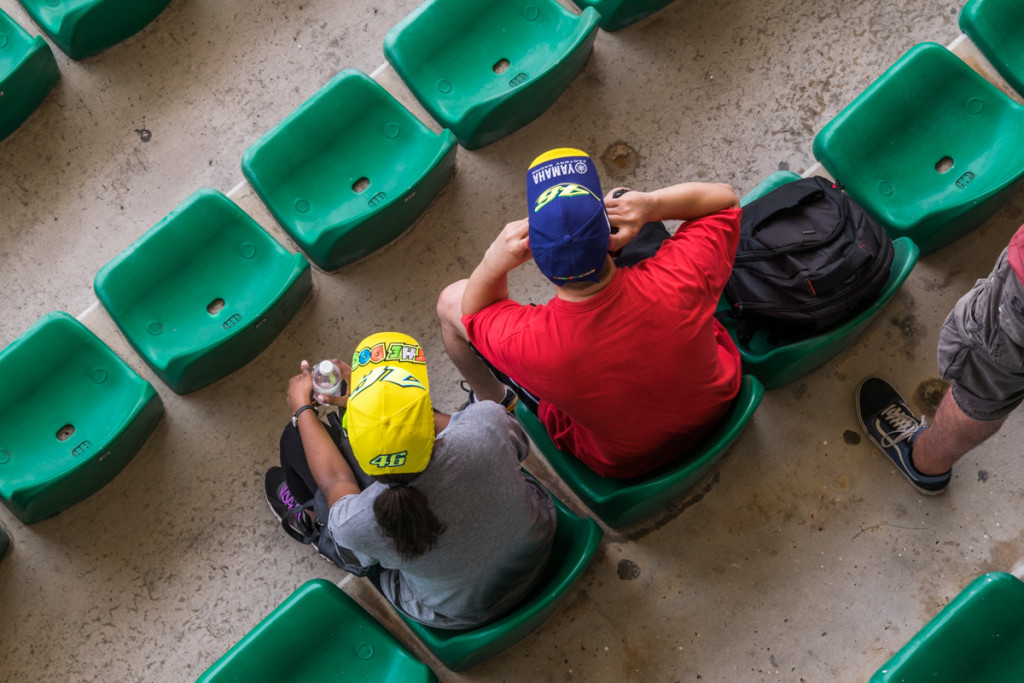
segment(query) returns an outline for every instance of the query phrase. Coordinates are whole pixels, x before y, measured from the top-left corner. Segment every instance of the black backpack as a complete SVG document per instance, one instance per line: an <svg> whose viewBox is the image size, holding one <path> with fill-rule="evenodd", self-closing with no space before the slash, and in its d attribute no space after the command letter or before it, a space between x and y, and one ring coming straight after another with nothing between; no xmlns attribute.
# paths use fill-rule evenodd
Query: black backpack
<svg viewBox="0 0 1024 683"><path fill-rule="evenodd" d="M888 279L894 255L892 242L882 228L840 189L824 178L810 177L788 183L751 202L742 209L740 240L733 271L724 291L732 310L729 316L738 319L740 336L749 340L754 327L768 327L791 336L810 336L851 318L873 301Z"/></svg>

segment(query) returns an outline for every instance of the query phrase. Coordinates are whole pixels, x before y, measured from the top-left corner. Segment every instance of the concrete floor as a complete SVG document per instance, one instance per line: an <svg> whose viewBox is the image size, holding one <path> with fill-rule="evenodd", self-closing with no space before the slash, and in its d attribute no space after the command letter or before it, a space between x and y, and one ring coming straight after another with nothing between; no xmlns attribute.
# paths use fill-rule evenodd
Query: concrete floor
<svg viewBox="0 0 1024 683"><path fill-rule="evenodd" d="M592 57L562 98L538 120L504 140L472 153L459 149L456 176L413 229L384 249L334 274L315 273L313 295L287 329L256 361L207 389L177 397L149 372L94 302L91 280L98 269L200 186L228 191L283 243L295 249L241 180L242 151L343 68L376 69L385 32L417 5L416 0L284 1L176 0L149 28L117 47L78 64L56 52L63 79L30 121L0 145L0 289L4 294L0 341L5 346L51 309L77 314L159 390L167 414L137 458L102 491L51 519L26 528L4 508L0 515L15 544L0 566L0 681L193 681L302 582L318 576L341 583L346 576L285 536L272 520L263 497L262 474L276 460L278 434L288 416L283 387L301 359L346 354L368 332L392 327L415 335L427 349L436 406L454 408L461 398L455 371L443 353L433 311L436 294L448 282L467 275L504 222L525 215L523 180L528 161L552 146L578 146L598 157L618 143L636 150L638 165L628 173L606 165L603 181L647 189L691 178L731 182L743 193L777 168L808 169L814 133L910 46L926 39L948 45L957 35L958 0L808 2L793 0L682 0L625 31L599 35ZM989 268L1024 216L1024 196L1017 194L995 218L951 247L923 258L893 302L853 348L798 383L770 392L727 458L688 498L624 533L607 532L598 556L564 604L539 630L505 653L461 675L451 674L423 654L444 681L862 681L871 674L969 581L986 570L1012 570L1024 553L1022 463L1012 454L1024 437L1024 422L1015 414L998 436L959 463L949 493L938 499L921 498L860 435L851 397L860 378L875 372L893 381L923 413L929 405L914 393L937 375L934 354L939 326L954 301ZM513 293L522 300L543 300L549 291L531 264L513 275ZM0 7L28 28L31 23L15 0L0 0ZM410 97L387 69L378 77L402 99ZM344 588L369 604L374 597L359 580Z"/></svg>

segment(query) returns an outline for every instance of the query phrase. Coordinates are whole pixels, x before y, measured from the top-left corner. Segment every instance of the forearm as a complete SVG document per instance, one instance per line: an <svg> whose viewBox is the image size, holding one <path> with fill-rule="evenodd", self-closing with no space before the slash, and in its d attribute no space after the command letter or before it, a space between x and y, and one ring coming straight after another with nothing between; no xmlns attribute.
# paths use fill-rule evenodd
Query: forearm
<svg viewBox="0 0 1024 683"><path fill-rule="evenodd" d="M462 300L462 315L470 315L476 313L494 303L509 298L508 272L492 265L487 254L485 257L472 273L467 283Z"/></svg>
<svg viewBox="0 0 1024 683"><path fill-rule="evenodd" d="M669 220L689 220L714 213L729 208L739 206L739 201L733 188L729 184L711 183L687 182L657 190L651 193L652 201L647 218L647 222Z"/></svg>
<svg viewBox="0 0 1024 683"><path fill-rule="evenodd" d="M297 418L297 425L308 465L318 487L326 498L328 506L332 506L337 500L346 495L359 493L360 489L353 472L314 410L306 410Z"/></svg>
<svg viewBox="0 0 1024 683"><path fill-rule="evenodd" d="M476 313L494 303L508 298L508 273L531 258L528 243L529 222L526 218L507 224L485 253L483 258L468 280L462 299L462 315L470 315Z"/></svg>

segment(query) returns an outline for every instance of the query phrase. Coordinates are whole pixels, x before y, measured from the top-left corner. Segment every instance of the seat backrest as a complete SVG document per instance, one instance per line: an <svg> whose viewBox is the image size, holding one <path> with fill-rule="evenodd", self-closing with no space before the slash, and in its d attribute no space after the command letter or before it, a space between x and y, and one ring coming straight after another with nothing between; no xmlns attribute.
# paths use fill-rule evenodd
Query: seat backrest
<svg viewBox="0 0 1024 683"><path fill-rule="evenodd" d="M871 678L871 683L906 681L933 681L937 683L958 683L969 680L990 683L1013 683L1024 680L1024 614L1024 583L1012 575L1000 572L991 572L978 577L943 609Z"/></svg>
<svg viewBox="0 0 1024 683"><path fill-rule="evenodd" d="M642 477L626 480L605 478L594 472L574 456L557 448L536 416L520 402L516 408L516 416L532 440L562 480L609 526L616 528L632 523L668 504L695 484L734 441L752 416L764 393L763 385L754 376L744 376L738 394L729 411L716 428L696 446L678 459Z"/></svg>
<svg viewBox="0 0 1024 683"><path fill-rule="evenodd" d="M959 14L959 26L1008 83L1020 94L1024 94L1024 4L1018 0L969 0Z"/></svg>
<svg viewBox="0 0 1024 683"><path fill-rule="evenodd" d="M592 559L603 534L599 526L591 519L578 517L554 497L558 522L548 566L532 592L515 611L489 624L469 631L456 631L431 628L403 616L406 622L417 636L453 671L459 671L481 662L514 644L533 631L551 614Z"/></svg>
<svg viewBox="0 0 1024 683"><path fill-rule="evenodd" d="M32 37L6 13L0 10L0 79L4 78L22 61L32 45Z"/></svg>
<svg viewBox="0 0 1024 683"><path fill-rule="evenodd" d="M411 683L436 681L436 677L388 632L337 586L323 579L314 579L302 585L199 678L199 683L267 680L296 682L336 680Z"/></svg>

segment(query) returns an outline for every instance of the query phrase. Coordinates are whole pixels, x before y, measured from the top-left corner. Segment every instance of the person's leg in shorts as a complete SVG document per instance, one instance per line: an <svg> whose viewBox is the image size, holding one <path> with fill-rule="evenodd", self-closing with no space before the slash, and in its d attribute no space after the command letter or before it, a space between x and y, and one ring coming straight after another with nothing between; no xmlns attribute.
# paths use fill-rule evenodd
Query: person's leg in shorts
<svg viewBox="0 0 1024 683"><path fill-rule="evenodd" d="M922 432L914 445L913 462L922 473L931 474L949 470L956 461L996 433L1009 415L1024 399L1024 289L1008 264L1005 250L992 273L959 301L947 319L940 334L938 356L942 377L951 380L951 387L941 402L931 426Z"/></svg>
<svg viewBox="0 0 1024 683"><path fill-rule="evenodd" d="M941 376L951 381L951 388L942 399L931 426L917 420L904 399L888 384L877 378L867 378L858 389L857 402L862 425L872 441L921 493L934 494L944 491L951 477L951 468L961 457L996 433L1010 412L1024 400L1024 289L1007 263L1005 250L989 277L976 283L975 287L957 302L941 329L937 355Z"/></svg>

